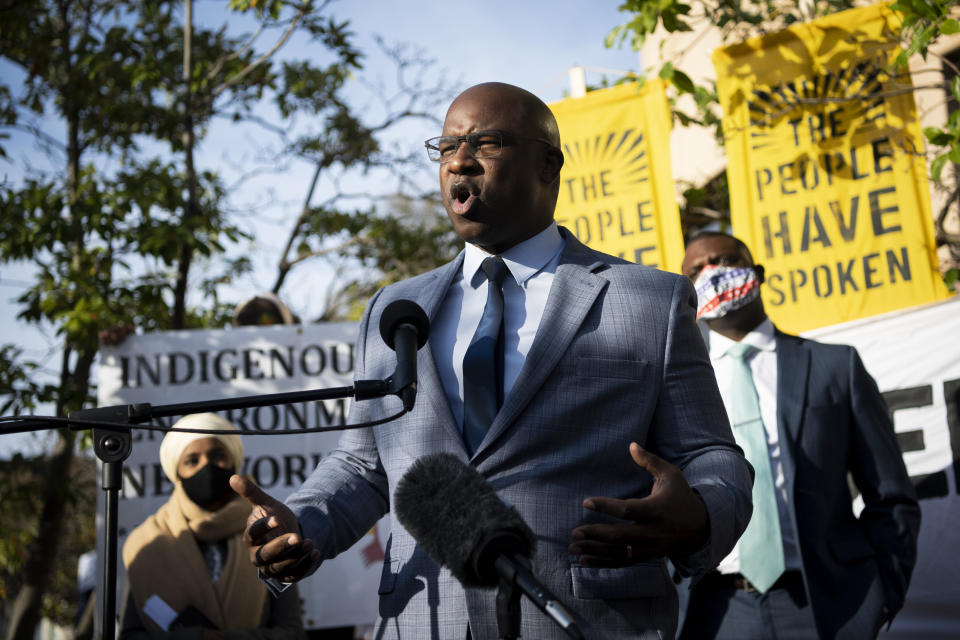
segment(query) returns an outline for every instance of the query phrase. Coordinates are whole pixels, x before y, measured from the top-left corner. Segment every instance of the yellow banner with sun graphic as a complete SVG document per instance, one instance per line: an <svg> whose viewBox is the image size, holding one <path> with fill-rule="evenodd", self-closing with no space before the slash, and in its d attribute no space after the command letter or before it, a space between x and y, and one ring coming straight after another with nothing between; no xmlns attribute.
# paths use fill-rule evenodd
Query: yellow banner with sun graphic
<svg viewBox="0 0 960 640"><path fill-rule="evenodd" d="M898 52L899 16L882 3L841 13L714 51L726 144L733 230L767 269L763 297L767 312L783 330L797 332L943 299L949 295L938 272L923 144L908 74L898 73L892 63Z"/></svg>
<svg viewBox="0 0 960 640"><path fill-rule="evenodd" d="M679 272L683 254L683 244L669 153L670 116L662 84L658 79L641 86L635 83L589 92L585 97L568 99L549 105L558 121L564 158L556 219L590 247L638 263Z"/></svg>

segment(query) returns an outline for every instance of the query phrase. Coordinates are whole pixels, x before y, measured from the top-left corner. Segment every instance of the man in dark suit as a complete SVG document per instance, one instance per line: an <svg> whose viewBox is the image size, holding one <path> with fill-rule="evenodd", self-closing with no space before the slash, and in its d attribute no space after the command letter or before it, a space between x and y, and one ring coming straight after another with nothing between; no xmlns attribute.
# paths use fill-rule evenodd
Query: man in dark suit
<svg viewBox="0 0 960 640"><path fill-rule="evenodd" d="M283 505L236 475L233 486L256 506L246 535L254 562L266 576L291 582L311 573L324 560L348 548L389 509L396 485L416 460L431 453L447 452L474 466L504 501L515 507L537 536L534 573L568 606L586 637L615 639L660 638L674 634L678 600L664 562L667 556L692 575L705 572L731 549L750 515L750 469L734 442L705 349L695 323L693 288L687 279L590 250L553 220L563 158L556 121L547 106L529 92L502 83L485 83L466 90L450 105L441 136L426 141L428 156L438 164L443 201L455 232L467 245L452 263L379 291L368 304L357 339L356 376L367 379L388 377L397 361L376 330L385 306L397 299L415 300L431 318L431 338L418 354L419 393L413 411L378 427L346 431L339 446ZM391 535L385 546L377 638L497 638L495 591L462 587L446 568L437 567L391 511ZM633 545L586 540L581 528L612 520L597 510L593 496L632 497L638 506L628 517L639 532ZM552 621L523 600L522 636L549 639L562 634ZM362 423L394 415L398 401L388 398L353 403L349 422ZM627 566L609 569L590 561L597 552L616 554ZM483 345L500 345L484 355L474 355Z"/></svg>
<svg viewBox="0 0 960 640"><path fill-rule="evenodd" d="M766 316L760 296L763 272L744 243L724 233L704 232L689 241L681 269L694 282L698 297L698 316L709 328L708 347L735 436L755 470L753 519L734 550L715 570L694 583L682 627L681 638L873 638L902 606L915 561L920 512L885 403L854 347L824 344L779 332ZM848 474L863 497L864 510L855 516ZM756 447L749 443L753 426L758 437Z"/></svg>

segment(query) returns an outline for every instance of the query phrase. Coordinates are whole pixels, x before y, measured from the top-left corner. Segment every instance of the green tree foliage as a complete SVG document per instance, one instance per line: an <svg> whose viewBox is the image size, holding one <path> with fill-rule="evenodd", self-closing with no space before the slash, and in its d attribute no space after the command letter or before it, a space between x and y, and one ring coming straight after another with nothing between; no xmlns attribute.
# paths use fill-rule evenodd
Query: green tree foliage
<svg viewBox="0 0 960 640"><path fill-rule="evenodd" d="M327 2L272 0L232 0L233 17L252 27L252 33L240 33L226 15L222 24L187 26L190 0L21 0L0 6L0 57L19 71L18 81L0 85L0 158L7 158L12 135L27 136L48 156L52 170L18 165L19 175L0 184L0 264L29 264L36 277L17 299L20 321L48 329L58 339L56 371L40 376L44 364L25 357L17 346L0 344L0 394L4 414L32 413L40 403L51 403L60 417L94 402L90 377L102 331L126 325L150 330L224 326L233 308L220 300L222 289L252 267L237 245L251 239L229 205L231 191L218 167L200 167L193 153L219 121L254 127L277 142L274 165L291 158L314 165L317 171L365 171L381 165L401 173L408 156L384 151L378 137L406 119L432 117L433 102L447 99L439 84L426 84L422 76L431 63L394 51L399 77L411 82L393 93L379 92L384 105L380 122L363 122L344 97L347 83L361 69L362 53L354 47L349 25L326 14ZM66 622L69 617L49 598L51 586L72 582L75 563L60 558L61 540L79 533L63 528L70 503L76 499L75 468L76 432L63 429L35 479L38 518L10 521L15 547L5 548L6 639L30 640L41 614ZM417 244L417 233L436 228L434 211L428 224L379 214L370 198L363 209L349 209L340 195L319 206L310 203L314 185L305 185L306 205L290 236L293 250L281 257L277 289L292 266L321 253L364 266L366 278L350 277L342 289L356 294L333 296L345 310L401 263L406 256L449 249L433 236ZM310 60L293 60L280 54L295 37L312 44ZM422 265L437 261L437 256L424 255Z"/></svg>
<svg viewBox="0 0 960 640"><path fill-rule="evenodd" d="M19 592L24 575L22 571L25 563L30 542L36 534L37 521L34 515L43 507L41 499L44 489L47 466L42 458L28 458L18 454L9 460L0 462L0 500L9 511L7 517L0 519L0 601L9 601ZM56 572L43 596L42 607L46 615L52 619L67 624L74 619L77 592L76 577L77 557L95 547L94 531L96 484L96 463L91 457L80 457L73 463L71 474L71 493L65 504L65 518L70 524L71 535L66 536L56 552L55 563L68 569Z"/></svg>

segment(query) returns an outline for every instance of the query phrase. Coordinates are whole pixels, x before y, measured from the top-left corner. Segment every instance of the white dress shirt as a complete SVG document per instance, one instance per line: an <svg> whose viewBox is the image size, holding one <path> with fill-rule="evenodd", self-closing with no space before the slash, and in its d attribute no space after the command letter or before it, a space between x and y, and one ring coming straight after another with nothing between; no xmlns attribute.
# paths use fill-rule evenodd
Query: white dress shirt
<svg viewBox="0 0 960 640"><path fill-rule="evenodd" d="M504 313L504 396L506 400L515 382L538 329L560 256L565 243L556 224L552 224L540 233L500 254L510 273L503 283ZM467 243L464 250L463 269L453 280L432 324L430 342L444 390L457 423L463 429L463 358L480 321L487 298L487 279L480 269L481 262L491 255L480 248Z"/></svg>
<svg viewBox="0 0 960 640"><path fill-rule="evenodd" d="M741 342L749 344L758 349L749 361L754 383L758 394L761 417L766 433L772 476L774 481L784 553L785 566L787 570L802 568L796 536L789 509L790 501L785 481L785 466L788 462L789 450L781 446L777 415L777 358L774 326L768 317L756 328L744 337ZM709 351L721 395L728 413L731 408L730 388L732 359L726 352L735 342L711 330L709 336ZM739 545L719 564L718 569L721 573L739 573Z"/></svg>

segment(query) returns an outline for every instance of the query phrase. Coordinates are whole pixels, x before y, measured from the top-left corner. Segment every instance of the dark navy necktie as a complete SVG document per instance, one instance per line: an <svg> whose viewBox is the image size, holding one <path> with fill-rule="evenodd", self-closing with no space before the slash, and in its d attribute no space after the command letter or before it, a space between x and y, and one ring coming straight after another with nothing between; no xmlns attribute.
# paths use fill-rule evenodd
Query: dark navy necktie
<svg viewBox="0 0 960 640"><path fill-rule="evenodd" d="M487 298L480 322L465 355L463 365L464 401L464 420L463 433L468 452L472 455L483 439L503 402L503 312L504 306L502 283L509 271L501 257L488 257L480 265L488 281Z"/></svg>

